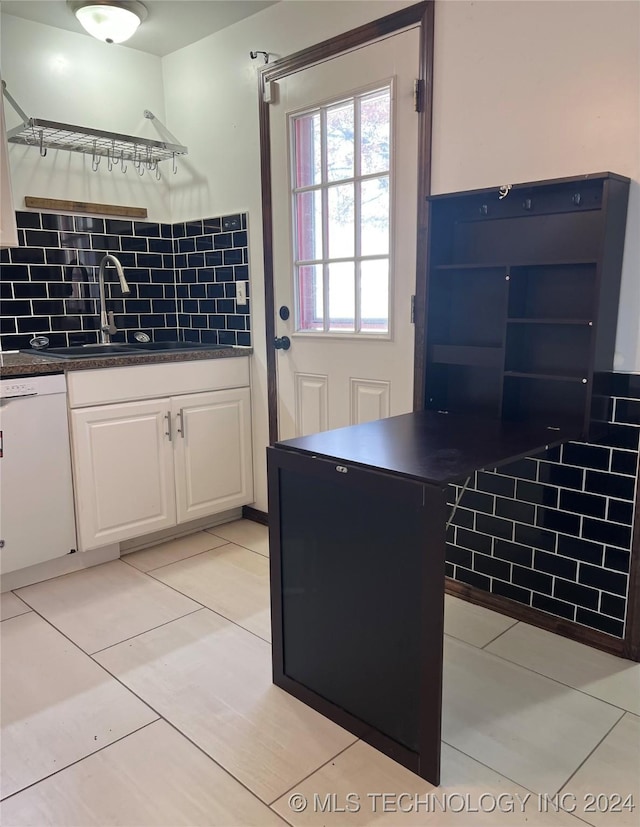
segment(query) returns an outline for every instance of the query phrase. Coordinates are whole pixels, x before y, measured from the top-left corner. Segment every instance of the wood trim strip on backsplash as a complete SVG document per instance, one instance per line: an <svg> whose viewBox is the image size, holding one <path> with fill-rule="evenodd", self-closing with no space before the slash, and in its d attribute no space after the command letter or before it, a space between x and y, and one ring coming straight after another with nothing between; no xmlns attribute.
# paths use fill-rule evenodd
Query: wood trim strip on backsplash
<svg viewBox="0 0 640 827"><path fill-rule="evenodd" d="M131 218L146 218L148 214L147 208L135 207L79 201L25 196L25 206L29 208L47 210L113 216L123 216Z"/></svg>

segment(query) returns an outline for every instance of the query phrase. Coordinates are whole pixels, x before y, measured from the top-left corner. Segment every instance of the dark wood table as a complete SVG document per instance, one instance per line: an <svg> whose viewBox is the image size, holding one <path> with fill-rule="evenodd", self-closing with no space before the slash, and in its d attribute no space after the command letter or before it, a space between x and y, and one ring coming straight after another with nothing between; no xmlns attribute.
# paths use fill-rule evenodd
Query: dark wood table
<svg viewBox="0 0 640 827"><path fill-rule="evenodd" d="M447 485L463 480L480 468L492 468L575 437L575 433L538 426L422 411L281 442L268 449L271 585L274 683L437 786L440 780L440 756L446 523L452 509L447 504Z"/></svg>

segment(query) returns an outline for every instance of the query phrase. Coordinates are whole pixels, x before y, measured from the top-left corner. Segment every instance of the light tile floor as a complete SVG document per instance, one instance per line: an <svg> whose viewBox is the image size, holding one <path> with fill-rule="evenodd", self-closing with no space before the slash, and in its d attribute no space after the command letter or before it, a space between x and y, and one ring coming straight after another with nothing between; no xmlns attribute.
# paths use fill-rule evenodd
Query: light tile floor
<svg viewBox="0 0 640 827"><path fill-rule="evenodd" d="M266 528L242 520L130 554L118 561L1 595L2 801L0 812L4 827L53 825L59 827L164 825L355 825L575 825L632 827L640 822L640 667L447 596L446 605L442 785L437 789L271 685L268 614L268 544Z"/></svg>

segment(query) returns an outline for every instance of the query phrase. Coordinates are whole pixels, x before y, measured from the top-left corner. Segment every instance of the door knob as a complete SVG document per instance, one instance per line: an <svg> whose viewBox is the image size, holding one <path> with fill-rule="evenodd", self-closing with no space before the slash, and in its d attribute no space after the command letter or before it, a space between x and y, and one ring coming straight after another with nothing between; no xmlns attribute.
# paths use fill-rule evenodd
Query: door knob
<svg viewBox="0 0 640 827"><path fill-rule="evenodd" d="M287 336L280 337L275 337L274 342L275 349L289 350L291 346L291 339Z"/></svg>

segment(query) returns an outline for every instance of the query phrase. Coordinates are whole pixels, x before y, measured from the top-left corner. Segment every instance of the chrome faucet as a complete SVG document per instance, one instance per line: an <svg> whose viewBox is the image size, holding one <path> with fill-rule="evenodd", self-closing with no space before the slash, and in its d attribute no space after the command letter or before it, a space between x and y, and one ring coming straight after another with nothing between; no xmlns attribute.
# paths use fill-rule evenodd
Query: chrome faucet
<svg viewBox="0 0 640 827"><path fill-rule="evenodd" d="M105 272L107 264L110 263L114 266L118 275L123 294L129 295L131 291L126 280L121 263L114 255L107 253L100 262L98 274L99 290L100 323L101 341L103 344L111 342L111 336L117 332L117 328L115 324L113 311L107 312L106 308L105 291Z"/></svg>

